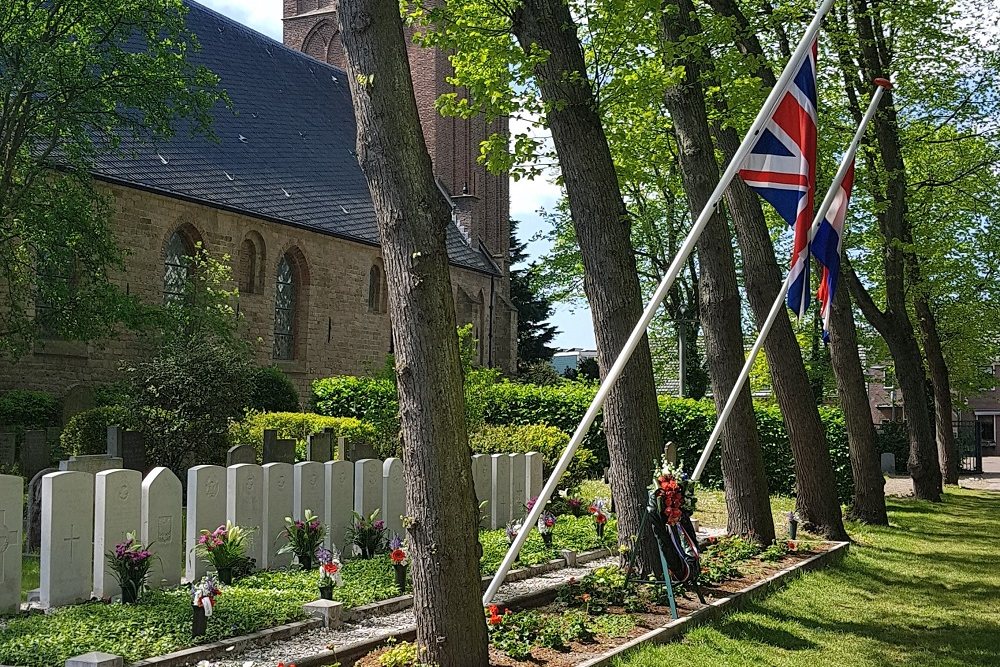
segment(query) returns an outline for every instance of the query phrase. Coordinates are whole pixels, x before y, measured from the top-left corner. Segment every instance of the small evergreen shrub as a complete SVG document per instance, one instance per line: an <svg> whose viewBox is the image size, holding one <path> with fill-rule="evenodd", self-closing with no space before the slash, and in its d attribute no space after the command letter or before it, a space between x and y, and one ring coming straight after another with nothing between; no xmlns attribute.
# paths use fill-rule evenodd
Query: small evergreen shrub
<svg viewBox="0 0 1000 667"><path fill-rule="evenodd" d="M558 428L536 424L521 426L487 426L470 437L470 444L474 453L481 454L539 452L544 460L543 475L548 478L569 442L569 436ZM579 447L560 485L564 488L574 488L586 479L599 473L597 466L598 462L592 451L584 447Z"/></svg>
<svg viewBox="0 0 1000 667"><path fill-rule="evenodd" d="M297 412L299 408L299 396L292 381L278 368L274 366L256 368L253 373L248 407L253 410L264 412Z"/></svg>
<svg viewBox="0 0 1000 667"><path fill-rule="evenodd" d="M61 448L64 455L83 455L102 454L107 451L107 429L111 426L119 426L130 430L134 428L134 421L128 409L117 405L89 409L75 415L67 422L60 437Z"/></svg>
<svg viewBox="0 0 1000 667"><path fill-rule="evenodd" d="M40 391L22 390L9 390L0 396L0 426L13 427L19 432L28 429L39 429L59 425L61 418L61 406L59 401L49 393Z"/></svg>

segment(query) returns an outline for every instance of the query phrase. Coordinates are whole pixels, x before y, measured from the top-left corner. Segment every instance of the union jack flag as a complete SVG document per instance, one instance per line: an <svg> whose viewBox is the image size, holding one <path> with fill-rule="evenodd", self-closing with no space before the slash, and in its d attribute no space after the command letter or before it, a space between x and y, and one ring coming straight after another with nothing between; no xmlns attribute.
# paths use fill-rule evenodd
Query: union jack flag
<svg viewBox="0 0 1000 667"><path fill-rule="evenodd" d="M851 164L831 206L820 226L811 245L812 253L823 267L822 277L817 294L821 307L821 314L823 322L823 339L829 343L830 321L832 306L838 283L844 224L853 186L855 171L854 160Z"/></svg>
<svg viewBox="0 0 1000 667"><path fill-rule="evenodd" d="M801 318L808 310L810 296L809 267L809 234L814 208L816 169L817 127L817 96L816 73L817 43L815 42L789 84L747 158L743 161L739 174L746 184L772 205L778 213L795 230L791 266L792 280L788 294L788 306Z"/></svg>

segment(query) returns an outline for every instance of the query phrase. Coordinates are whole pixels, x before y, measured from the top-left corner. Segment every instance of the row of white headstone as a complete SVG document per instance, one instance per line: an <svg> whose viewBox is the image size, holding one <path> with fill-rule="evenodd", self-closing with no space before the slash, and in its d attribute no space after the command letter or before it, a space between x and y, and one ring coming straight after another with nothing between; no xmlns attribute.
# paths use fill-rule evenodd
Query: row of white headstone
<svg viewBox="0 0 1000 667"><path fill-rule="evenodd" d="M369 517L377 508L389 531L402 535L402 516L407 513L401 459L382 460L252 464L192 467L187 473L187 509L182 508L182 484L168 468L155 468L143 479L139 471L120 469L91 473L67 471L48 474L42 480L42 525L39 603L47 608L121 593L105 557L131 531L155 554L148 585L156 588L176 586L184 579L194 582L207 572L207 564L194 551L201 530L213 530L228 521L254 530L248 552L259 568L278 569L291 565L291 554L277 554L286 517L302 518L308 508L327 528L326 546L346 552L347 532L355 511ZM525 502L539 493L542 486L542 458L538 453L473 456L472 467L477 497L487 502L482 528L498 528L523 515ZM23 478L0 474L0 612L16 610L20 602Z"/></svg>

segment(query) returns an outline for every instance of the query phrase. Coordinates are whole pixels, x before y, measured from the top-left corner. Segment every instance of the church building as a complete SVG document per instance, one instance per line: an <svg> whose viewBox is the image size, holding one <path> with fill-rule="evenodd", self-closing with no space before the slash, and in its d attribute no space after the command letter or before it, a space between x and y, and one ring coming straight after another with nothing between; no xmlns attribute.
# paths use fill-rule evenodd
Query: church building
<svg viewBox="0 0 1000 667"><path fill-rule="evenodd" d="M284 44L193 2L188 2L187 24L201 46L188 57L218 75L232 106L216 105L212 130L216 140L190 135L183 126L171 140L154 144L125 141L121 149L99 156L92 175L115 202L111 229L126 254L126 270L113 278L129 293L150 304L175 298L187 277L186 257L200 244L212 257L230 256L239 295L238 309L261 364L277 364L295 383L305 401L313 379L338 374L363 374L381 367L391 347L386 284L373 205L356 156L356 128L334 4L328 0L270 0L284 3ZM516 361L516 311L510 302L508 177L489 173L476 161L480 142L495 131L506 132L506 120L492 124L438 116L433 105L438 95L456 90L444 80L450 69L445 53L412 45L408 48L422 127L441 190L452 206L453 218L446 235L458 324L472 323L480 364L511 371ZM125 333L115 339L89 342L43 340L15 364L0 363L0 389L25 388L46 390L60 396L76 385L94 385L116 379L120 363L144 353L135 335Z"/></svg>

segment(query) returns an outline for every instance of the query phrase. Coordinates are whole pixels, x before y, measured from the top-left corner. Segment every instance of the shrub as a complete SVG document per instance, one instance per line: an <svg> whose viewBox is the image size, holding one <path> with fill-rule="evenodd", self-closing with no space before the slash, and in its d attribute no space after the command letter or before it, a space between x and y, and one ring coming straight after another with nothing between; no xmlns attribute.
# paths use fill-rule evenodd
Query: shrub
<svg viewBox="0 0 1000 667"><path fill-rule="evenodd" d="M526 453L534 451L541 454L544 462L543 473L546 478L550 475L569 441L569 436L558 428L536 424L523 426L487 426L470 437L470 442L473 452L485 454L504 453ZM591 451L585 447L579 447L560 485L564 488L573 488L589 477L597 473L597 459Z"/></svg>
<svg viewBox="0 0 1000 667"><path fill-rule="evenodd" d="M299 408L299 397L294 385L291 381L279 368L272 366L255 368L251 381L250 399L248 405L249 409L265 412L297 412Z"/></svg>
<svg viewBox="0 0 1000 667"><path fill-rule="evenodd" d="M111 426L120 426L127 429L134 429L134 422L128 409L122 406L107 406L86 410L75 415L69 420L64 428L60 437L60 442L62 450L65 455L85 455L106 453L107 448L107 429Z"/></svg>
<svg viewBox="0 0 1000 667"><path fill-rule="evenodd" d="M262 455L264 430L271 429L278 431L278 438L291 438L296 440L296 452L298 460L304 459L307 436L329 429L333 432L335 438L345 437L353 441L371 442L377 439L376 429L371 425L354 418L330 417L313 413L291 412L272 412L268 413L248 412L242 421L232 423L229 428L230 445L251 445Z"/></svg>
<svg viewBox="0 0 1000 667"><path fill-rule="evenodd" d="M398 403L395 384L391 379L348 376L336 376L316 380L313 384L312 406L317 413L331 417L352 417L368 423L375 429L375 445L381 455L395 453L398 445L399 422Z"/></svg>
<svg viewBox="0 0 1000 667"><path fill-rule="evenodd" d="M0 426L13 427L18 431L25 429L39 429L60 424L61 414L60 402L47 392L25 390L11 390L0 395Z"/></svg>

